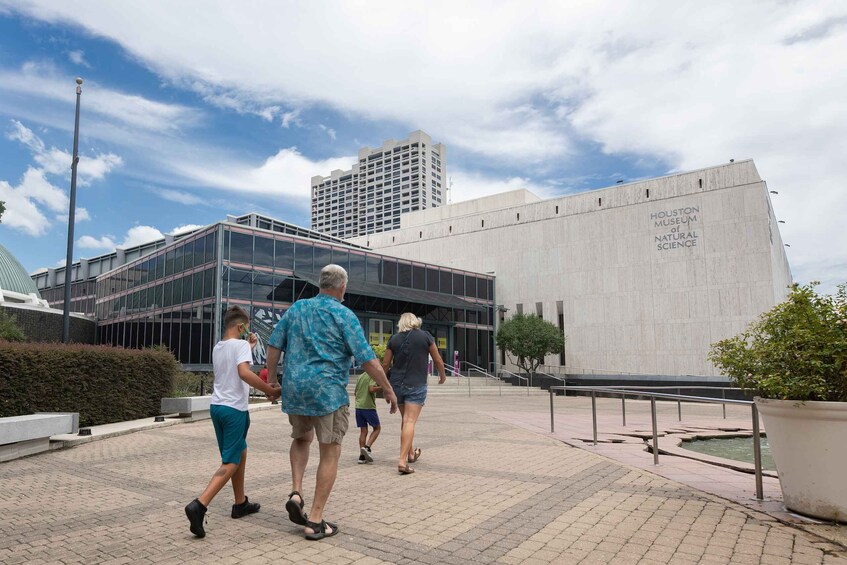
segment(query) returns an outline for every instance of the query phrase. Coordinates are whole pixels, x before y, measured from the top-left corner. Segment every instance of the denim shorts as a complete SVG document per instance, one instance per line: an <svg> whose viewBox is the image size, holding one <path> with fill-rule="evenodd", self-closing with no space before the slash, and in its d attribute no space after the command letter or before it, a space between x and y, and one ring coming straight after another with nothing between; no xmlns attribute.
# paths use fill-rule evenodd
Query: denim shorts
<svg viewBox="0 0 847 565"><path fill-rule="evenodd" d="M356 408L355 413L357 425L358 428L366 428L369 426L375 428L380 427L380 420L376 409L364 409Z"/></svg>
<svg viewBox="0 0 847 565"><path fill-rule="evenodd" d="M424 406L427 394L427 384L410 387L401 384L393 388L399 404L414 404Z"/></svg>

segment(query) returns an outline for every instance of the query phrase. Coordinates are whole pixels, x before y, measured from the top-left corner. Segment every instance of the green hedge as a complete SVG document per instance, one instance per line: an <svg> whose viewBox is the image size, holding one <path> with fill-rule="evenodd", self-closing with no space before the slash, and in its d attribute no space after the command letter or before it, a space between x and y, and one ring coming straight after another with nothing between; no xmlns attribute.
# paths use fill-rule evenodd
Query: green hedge
<svg viewBox="0 0 847 565"><path fill-rule="evenodd" d="M171 353L163 350L138 350L114 348L106 346L18 343L0 341L0 417L28 414L36 412L79 412L81 426L89 426L154 416L160 413L161 398L170 396L179 365Z"/></svg>

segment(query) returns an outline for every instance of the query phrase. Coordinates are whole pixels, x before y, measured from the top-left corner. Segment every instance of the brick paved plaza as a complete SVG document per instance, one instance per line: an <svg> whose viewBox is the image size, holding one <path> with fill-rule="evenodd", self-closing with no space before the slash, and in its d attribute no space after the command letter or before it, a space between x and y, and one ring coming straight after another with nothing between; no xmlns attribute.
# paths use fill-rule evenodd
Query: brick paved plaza
<svg viewBox="0 0 847 565"><path fill-rule="evenodd" d="M182 424L124 435L0 465L0 563L469 563L755 563L778 564L847 563L844 547L738 504L516 426L495 416L499 411L539 418L546 406L547 395L472 397L432 395L422 414L417 436L423 454L413 475L401 476L395 471L399 417L389 416L384 404L379 407L384 430L374 449L374 465L358 465L357 431L353 426L345 439L339 477L325 516L340 525L340 535L320 542L305 541L299 528L289 522L283 507L290 486L287 454L289 426L285 417L275 409L253 411L247 479L247 495L262 504L261 513L238 520L230 519L231 490L224 490L210 507L206 539L196 539L189 533L182 507L200 492L219 462L210 421ZM311 499L317 455L315 447L306 478L307 509Z"/></svg>

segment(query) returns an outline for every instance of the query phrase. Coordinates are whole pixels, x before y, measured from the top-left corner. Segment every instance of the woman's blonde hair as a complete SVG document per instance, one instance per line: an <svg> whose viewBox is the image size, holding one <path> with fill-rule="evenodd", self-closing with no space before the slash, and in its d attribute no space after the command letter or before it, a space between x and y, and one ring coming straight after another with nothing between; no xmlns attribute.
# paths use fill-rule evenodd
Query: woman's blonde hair
<svg viewBox="0 0 847 565"><path fill-rule="evenodd" d="M415 329L420 328L422 324L421 319L411 313L406 312L401 315L398 324L398 331L402 333Z"/></svg>

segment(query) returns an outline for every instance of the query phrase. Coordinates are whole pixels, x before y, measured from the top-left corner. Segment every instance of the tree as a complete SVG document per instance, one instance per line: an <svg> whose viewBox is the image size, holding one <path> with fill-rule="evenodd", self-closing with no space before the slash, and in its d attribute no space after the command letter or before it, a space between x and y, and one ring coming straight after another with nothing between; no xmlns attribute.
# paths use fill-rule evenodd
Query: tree
<svg viewBox="0 0 847 565"><path fill-rule="evenodd" d="M518 360L516 364L526 373L533 374L538 366L542 364L545 355L562 352L565 339L560 330L555 325L536 316L518 314L501 324L495 338L498 346L504 349Z"/></svg>
<svg viewBox="0 0 847 565"><path fill-rule="evenodd" d="M5 211L5 201L0 201L0 223L2 223L2 217Z"/></svg>

